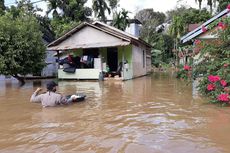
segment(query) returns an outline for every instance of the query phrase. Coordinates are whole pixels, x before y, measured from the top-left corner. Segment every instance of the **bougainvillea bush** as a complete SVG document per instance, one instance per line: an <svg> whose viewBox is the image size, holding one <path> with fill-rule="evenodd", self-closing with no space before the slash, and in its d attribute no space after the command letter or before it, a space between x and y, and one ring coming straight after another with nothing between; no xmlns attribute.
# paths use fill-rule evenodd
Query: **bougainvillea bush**
<svg viewBox="0 0 230 153"><path fill-rule="evenodd" d="M194 72L193 74L195 78L201 77L202 78L198 86L200 93L210 98L211 103L230 104L230 26L230 21L229 16L225 18L221 19L217 25L218 25L215 31L215 32L219 37L219 39L208 41L205 42L200 52L200 56L198 60L194 62Z"/></svg>
<svg viewBox="0 0 230 153"><path fill-rule="evenodd" d="M187 81L191 79L192 73L192 67L188 65L180 65L178 71L177 72L177 76L175 76L179 79L183 80L187 80Z"/></svg>

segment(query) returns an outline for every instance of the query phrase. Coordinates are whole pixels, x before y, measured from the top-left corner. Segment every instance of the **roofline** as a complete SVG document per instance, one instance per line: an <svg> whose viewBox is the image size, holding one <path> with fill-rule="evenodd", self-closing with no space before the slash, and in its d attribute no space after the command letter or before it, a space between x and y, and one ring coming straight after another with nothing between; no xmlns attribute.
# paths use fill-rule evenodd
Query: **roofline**
<svg viewBox="0 0 230 153"><path fill-rule="evenodd" d="M69 37L73 35L76 32L86 26L89 26L96 29L104 32L118 38L129 42L136 41L137 41L149 47L150 48L152 48L152 46L143 40L132 35L122 31L118 29L103 23L99 22L100 21L96 21L92 23L84 22L80 24L74 28L67 32L62 36L55 40L49 44L48 43L47 47L51 47L59 44ZM112 30L112 31L110 31L99 27L94 24L99 24L108 28ZM117 33L113 32L114 31L118 32Z"/></svg>
<svg viewBox="0 0 230 153"><path fill-rule="evenodd" d="M134 23L137 24L141 24L143 23L139 20L135 18L133 19L128 19L128 23L130 24ZM106 22L112 22L114 20L106 20ZM96 20L100 22L102 21L100 20Z"/></svg>
<svg viewBox="0 0 230 153"><path fill-rule="evenodd" d="M130 37L130 38L140 42L151 48L152 48L152 46L140 38L134 36L130 34L116 28L108 25L104 23L97 21L93 22L92 24L96 25L94 24L99 24L104 26L110 29L122 34L128 37Z"/></svg>
<svg viewBox="0 0 230 153"><path fill-rule="evenodd" d="M202 24L198 27L192 31L187 34L183 36L182 36L180 40L183 42L181 43L184 43L188 41L201 34L202 32L203 34L202 29L203 25L205 27L207 26L214 21L219 18L223 16L224 16L224 15L229 13L229 11L230 10L226 9L224 10L218 14Z"/></svg>
<svg viewBox="0 0 230 153"><path fill-rule="evenodd" d="M115 34L105 30L89 23L85 22L82 23L76 27L69 31L65 34L54 41L47 45L47 47L51 47L55 45L57 45L72 35L72 34L86 26L89 26L104 32L114 36L123 40L128 41L130 42L131 40L121 36Z"/></svg>

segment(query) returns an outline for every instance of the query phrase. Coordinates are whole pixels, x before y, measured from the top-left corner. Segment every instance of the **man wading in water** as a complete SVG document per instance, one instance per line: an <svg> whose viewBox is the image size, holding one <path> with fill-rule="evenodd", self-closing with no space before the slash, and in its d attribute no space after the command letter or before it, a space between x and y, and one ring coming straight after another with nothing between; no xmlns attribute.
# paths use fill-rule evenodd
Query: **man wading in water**
<svg viewBox="0 0 230 153"><path fill-rule="evenodd" d="M30 101L33 102L41 102L42 106L45 107L61 105L71 104L69 103L73 102L76 98L77 97L72 96L68 99L64 96L60 95L62 94L54 93L56 92L56 88L57 84L53 81L51 81L47 83L47 92L39 95L39 93L42 89L41 88L37 88L37 89L32 95Z"/></svg>

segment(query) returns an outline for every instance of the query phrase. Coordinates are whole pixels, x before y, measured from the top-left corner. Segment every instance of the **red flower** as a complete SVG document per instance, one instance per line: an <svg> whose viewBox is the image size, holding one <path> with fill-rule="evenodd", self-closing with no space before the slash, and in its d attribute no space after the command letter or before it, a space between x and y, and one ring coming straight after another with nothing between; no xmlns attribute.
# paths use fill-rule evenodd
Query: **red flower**
<svg viewBox="0 0 230 153"><path fill-rule="evenodd" d="M224 80L221 80L220 82L223 87L225 87L227 84L228 83Z"/></svg>
<svg viewBox="0 0 230 153"><path fill-rule="evenodd" d="M208 80L213 83L214 83L221 80L222 79L218 76L216 76L210 75L209 77L208 75Z"/></svg>
<svg viewBox="0 0 230 153"><path fill-rule="evenodd" d="M228 4L227 9L230 10L230 4Z"/></svg>
<svg viewBox="0 0 230 153"><path fill-rule="evenodd" d="M229 94L221 94L219 95L218 95L217 99L219 100L217 101L225 102L229 102L230 98L229 100Z"/></svg>
<svg viewBox="0 0 230 153"><path fill-rule="evenodd" d="M188 70L187 71L191 70L191 67L187 65L184 65L184 70Z"/></svg>
<svg viewBox="0 0 230 153"><path fill-rule="evenodd" d="M227 27L227 25L222 22L219 22L218 25L219 28L223 30L225 30Z"/></svg>
<svg viewBox="0 0 230 153"><path fill-rule="evenodd" d="M215 90L215 85L213 84L208 84L207 89L208 91L212 91Z"/></svg>
<svg viewBox="0 0 230 153"><path fill-rule="evenodd" d="M197 45L201 43L201 40L197 40L197 38L194 42L196 46Z"/></svg>
<svg viewBox="0 0 230 153"><path fill-rule="evenodd" d="M225 64L224 65L225 68L229 66L228 65L227 63Z"/></svg>
<svg viewBox="0 0 230 153"><path fill-rule="evenodd" d="M207 29L203 24L202 26L202 32L206 32L207 30Z"/></svg>

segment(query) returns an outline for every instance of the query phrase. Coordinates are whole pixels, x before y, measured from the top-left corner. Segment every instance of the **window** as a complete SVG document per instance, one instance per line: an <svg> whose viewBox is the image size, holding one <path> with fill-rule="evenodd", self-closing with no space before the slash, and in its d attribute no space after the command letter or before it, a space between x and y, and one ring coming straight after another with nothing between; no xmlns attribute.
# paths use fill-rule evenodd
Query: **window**
<svg viewBox="0 0 230 153"><path fill-rule="evenodd" d="M145 68L145 50L143 50L143 68Z"/></svg>

